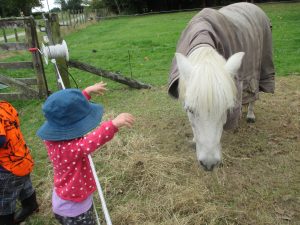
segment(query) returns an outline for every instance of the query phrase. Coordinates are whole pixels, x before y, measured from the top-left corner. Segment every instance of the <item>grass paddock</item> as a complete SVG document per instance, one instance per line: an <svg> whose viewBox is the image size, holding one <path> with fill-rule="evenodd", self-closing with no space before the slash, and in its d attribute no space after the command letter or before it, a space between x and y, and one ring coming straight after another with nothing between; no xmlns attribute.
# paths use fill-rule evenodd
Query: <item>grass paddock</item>
<svg viewBox="0 0 300 225"><path fill-rule="evenodd" d="M97 102L101 102L106 108L105 120L122 112L131 112L136 118L136 123L132 129L122 129L113 140L93 155L94 160L113 223L119 225L199 225L206 224L217 225L238 224L242 225L265 224L295 225L300 223L299 198L299 141L300 75L299 57L300 47L300 3L287 3L283 4L259 4L272 20L273 27L274 59L277 74L275 94L261 94L255 109L257 120L256 124L246 124L245 119L241 120L240 126L235 132L224 132L222 138L223 166L211 173L204 172L199 166L191 143L192 133L189 123L181 104L167 95L167 85L168 73L179 35L193 15L198 12L188 12L104 20L68 34L64 38L68 44L71 59L79 60L104 69L120 72L125 75L153 85L151 90L134 90L122 85L107 80L109 91L103 96L93 98ZM36 189L41 211L26 221L26 225L53 225L58 224L53 217L51 209L52 177L52 169L42 142L36 135L36 131L44 121L41 110L43 100L11 101L20 113L22 131L35 159L35 168L31 176ZM83 88L100 80L102 78L70 68L79 88ZM57 90L52 66L48 65L45 70L51 91ZM15 51L7 56L1 55L1 61L23 60L29 56ZM20 70L11 76L26 76L28 72ZM100 213L100 203L96 202L97 207ZM9 72L0 70L1 74Z"/></svg>

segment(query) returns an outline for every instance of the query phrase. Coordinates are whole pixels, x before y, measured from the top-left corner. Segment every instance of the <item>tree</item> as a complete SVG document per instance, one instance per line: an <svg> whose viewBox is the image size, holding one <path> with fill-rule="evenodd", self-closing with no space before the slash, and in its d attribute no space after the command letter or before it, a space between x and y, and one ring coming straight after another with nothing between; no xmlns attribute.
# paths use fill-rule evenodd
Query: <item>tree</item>
<svg viewBox="0 0 300 225"><path fill-rule="evenodd" d="M53 8L49 11L52 13L56 13L61 11L61 9L57 7Z"/></svg>
<svg viewBox="0 0 300 225"><path fill-rule="evenodd" d="M145 11L144 9L147 8L147 2L144 0L105 0L103 1L105 5L105 6L111 10L112 11L118 14L125 13L141 13Z"/></svg>
<svg viewBox="0 0 300 225"><path fill-rule="evenodd" d="M55 4L60 5L61 6L61 10L64 11L66 11L68 8L67 4L65 0L55 0Z"/></svg>
<svg viewBox="0 0 300 225"><path fill-rule="evenodd" d="M76 10L83 9L82 5L81 7L82 0L68 0L67 3L67 8L71 10Z"/></svg>
<svg viewBox="0 0 300 225"><path fill-rule="evenodd" d="M112 11L119 14L121 13L121 9L119 4L119 0L103 0L104 3L106 7L110 9Z"/></svg>
<svg viewBox="0 0 300 225"><path fill-rule="evenodd" d="M93 9L100 9L104 7L104 2L101 0L92 0L90 3L90 7Z"/></svg>
<svg viewBox="0 0 300 225"><path fill-rule="evenodd" d="M83 0L55 0L55 3L61 6L61 10L63 11L70 10L79 10L83 9L83 6L81 5L83 2Z"/></svg>
<svg viewBox="0 0 300 225"><path fill-rule="evenodd" d="M10 1L4 0L0 0L1 14L2 17L13 16L20 16L21 14L20 15L21 11L24 16L28 16L31 15L31 10L32 8L42 6L41 1L42 0L8 0Z"/></svg>

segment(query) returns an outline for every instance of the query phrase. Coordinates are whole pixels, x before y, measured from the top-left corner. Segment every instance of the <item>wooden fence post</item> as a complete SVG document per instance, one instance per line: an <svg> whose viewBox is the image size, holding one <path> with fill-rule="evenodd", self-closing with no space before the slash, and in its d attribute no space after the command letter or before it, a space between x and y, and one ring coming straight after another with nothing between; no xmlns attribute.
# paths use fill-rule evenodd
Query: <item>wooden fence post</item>
<svg viewBox="0 0 300 225"><path fill-rule="evenodd" d="M19 41L18 37L18 33L16 25L14 28L14 32L16 41L17 43Z"/></svg>
<svg viewBox="0 0 300 225"><path fill-rule="evenodd" d="M4 28L2 28L3 35L4 39L4 42L7 43L7 38L6 33Z"/></svg>
<svg viewBox="0 0 300 225"><path fill-rule="evenodd" d="M11 70L26 69L30 69L30 72L25 74L31 77L24 77L20 78L16 77L14 78L9 75L0 74L0 82L9 87L12 87L12 89L5 92L0 92L0 98L3 99L8 100L41 98L45 98L48 94L47 82L46 81L43 64L41 54L35 49L39 49L39 45L36 28L36 24L33 17L12 17L8 18L0 18L0 29L13 28L15 32L15 37L17 41L18 41L17 28L21 27L25 29L25 40L20 42L14 42L2 43L0 45L0 49L10 51L19 50L26 51L30 50L32 59L31 61L0 62L0 68ZM36 74L33 78L32 75L33 69Z"/></svg>
<svg viewBox="0 0 300 225"><path fill-rule="evenodd" d="M85 23L84 16L84 12L82 8L81 11L81 23L84 24Z"/></svg>
<svg viewBox="0 0 300 225"><path fill-rule="evenodd" d="M87 9L85 9L83 10L84 18L84 23L87 23L88 19L88 13Z"/></svg>
<svg viewBox="0 0 300 225"><path fill-rule="evenodd" d="M61 14L62 25L64 26L65 25L64 12L65 11L61 11L60 16Z"/></svg>
<svg viewBox="0 0 300 225"><path fill-rule="evenodd" d="M70 10L68 10L68 14L69 22L69 26L72 26L72 22Z"/></svg>
<svg viewBox="0 0 300 225"><path fill-rule="evenodd" d="M37 51L33 52L32 53L32 60L34 69L37 75L37 83L39 94L38 92L39 98L43 98L47 96L48 96L48 88L43 65L42 59L40 53ZM36 28L36 24L34 18L31 16L30 20L26 20L25 23L25 29L26 39L29 46L27 47L31 48L36 47L40 50L39 43Z"/></svg>
<svg viewBox="0 0 300 225"><path fill-rule="evenodd" d="M61 44L62 42L62 38L60 32L60 28L58 16L59 15L50 13L51 14L45 14L46 19L46 31L51 45ZM59 70L62 80L66 88L70 88L70 82L68 74L68 70L67 63L65 58L61 57L56 59L57 66ZM62 89L61 83L57 82L58 89ZM59 74L56 74L58 79Z"/></svg>
<svg viewBox="0 0 300 225"><path fill-rule="evenodd" d="M73 21L72 21L74 25L73 27L75 28L77 22L76 19L75 14L75 10L71 10L71 16L73 17L71 17Z"/></svg>

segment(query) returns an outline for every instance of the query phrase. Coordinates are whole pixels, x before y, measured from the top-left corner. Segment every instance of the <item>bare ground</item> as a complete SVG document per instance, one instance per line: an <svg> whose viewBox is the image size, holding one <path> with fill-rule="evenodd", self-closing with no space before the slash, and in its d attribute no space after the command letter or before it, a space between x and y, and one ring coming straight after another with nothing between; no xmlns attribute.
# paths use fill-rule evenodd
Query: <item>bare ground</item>
<svg viewBox="0 0 300 225"><path fill-rule="evenodd" d="M247 124L243 118L237 131L223 133L222 141L223 153L223 167L219 168L213 172L204 172L197 163L195 153L191 144L192 133L186 116L178 102L166 95L166 86L142 91L123 91L121 96L126 96L126 101L122 100L111 103L104 99L102 101L111 115L121 111L128 111L133 113L137 118L134 130L121 130L114 140L93 156L105 194L113 223L119 225L166 225L239 224L243 225L278 224L286 224L293 225L300 224L300 181L299 177L300 147L299 143L300 76L277 77L275 94L261 94L255 110L257 119L256 124ZM30 224L56 224L51 214L51 171L43 177L35 178L41 204L41 212L32 218ZM100 203L96 204L100 212Z"/></svg>

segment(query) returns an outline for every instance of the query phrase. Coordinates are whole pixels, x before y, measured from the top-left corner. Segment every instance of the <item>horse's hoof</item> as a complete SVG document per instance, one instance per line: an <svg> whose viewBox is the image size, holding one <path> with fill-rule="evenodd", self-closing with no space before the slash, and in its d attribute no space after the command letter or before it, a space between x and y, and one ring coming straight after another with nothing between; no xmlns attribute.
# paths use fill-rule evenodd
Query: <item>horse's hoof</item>
<svg viewBox="0 0 300 225"><path fill-rule="evenodd" d="M247 118L247 123L255 123L255 118Z"/></svg>

